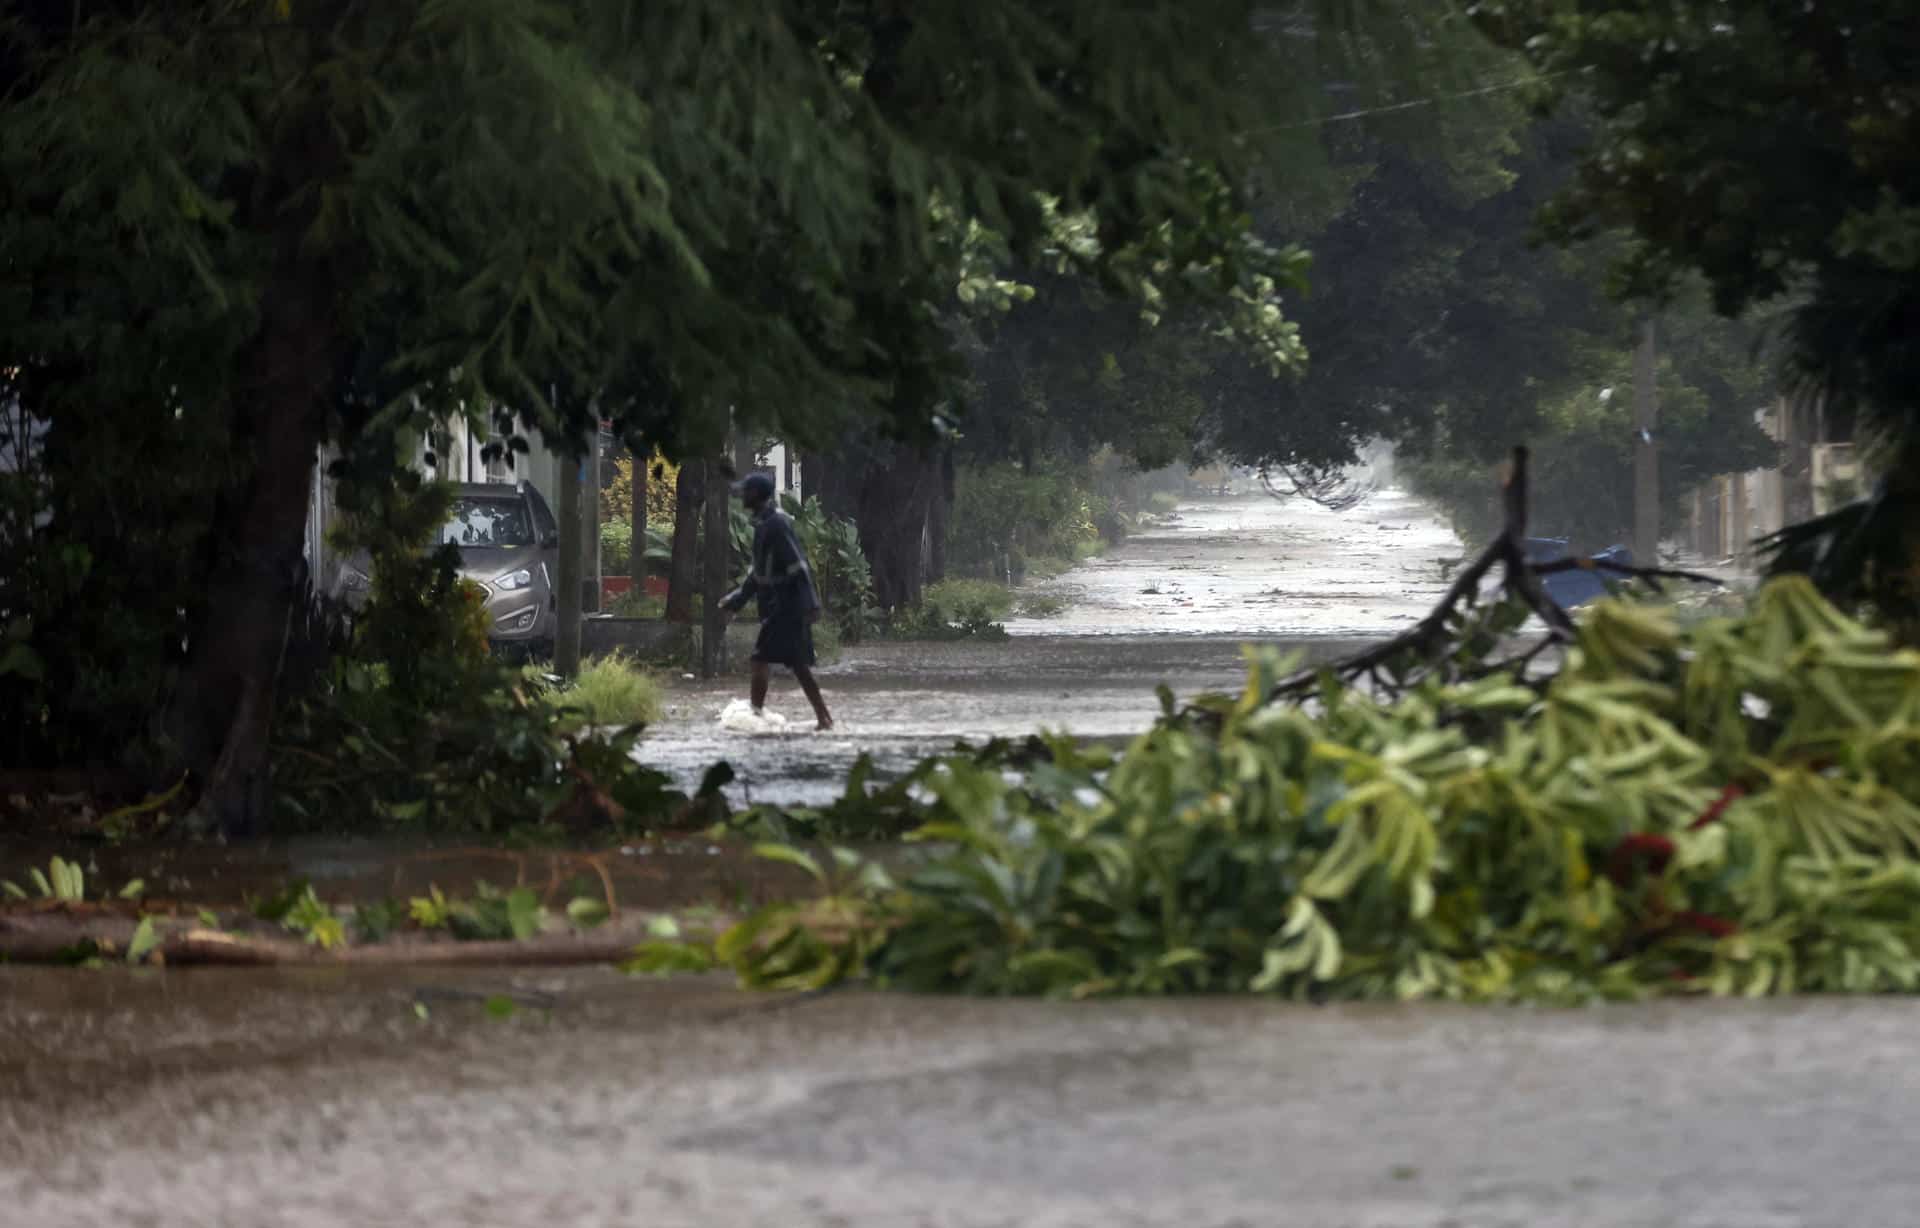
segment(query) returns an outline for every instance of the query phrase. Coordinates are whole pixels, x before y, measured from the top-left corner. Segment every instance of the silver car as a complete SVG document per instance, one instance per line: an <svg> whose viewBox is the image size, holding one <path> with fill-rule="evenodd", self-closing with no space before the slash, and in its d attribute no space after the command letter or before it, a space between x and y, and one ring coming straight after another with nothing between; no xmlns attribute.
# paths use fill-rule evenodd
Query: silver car
<svg viewBox="0 0 1920 1228"><path fill-rule="evenodd" d="M538 490L524 480L516 484L455 484L451 514L429 546L454 545L460 553L460 575L485 589L490 638L496 649L539 656L551 653L557 619L554 580L558 564L559 533L556 519ZM335 596L355 608L365 601L370 585L365 556L359 556L343 565Z"/></svg>

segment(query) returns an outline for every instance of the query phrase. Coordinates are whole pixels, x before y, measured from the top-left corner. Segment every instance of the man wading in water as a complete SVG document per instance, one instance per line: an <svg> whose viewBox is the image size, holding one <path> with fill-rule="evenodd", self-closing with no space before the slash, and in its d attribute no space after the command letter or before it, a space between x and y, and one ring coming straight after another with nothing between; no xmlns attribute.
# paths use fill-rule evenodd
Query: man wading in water
<svg viewBox="0 0 1920 1228"><path fill-rule="evenodd" d="M757 599L760 628L751 660L750 702L756 716L764 707L772 664L790 667L814 710L820 731L833 729L833 722L811 668L815 660L811 625L822 613L809 567L790 518L774 507L774 481L764 474L750 474L734 487L755 523L750 573L742 585L720 602L731 615L743 608L750 597Z"/></svg>

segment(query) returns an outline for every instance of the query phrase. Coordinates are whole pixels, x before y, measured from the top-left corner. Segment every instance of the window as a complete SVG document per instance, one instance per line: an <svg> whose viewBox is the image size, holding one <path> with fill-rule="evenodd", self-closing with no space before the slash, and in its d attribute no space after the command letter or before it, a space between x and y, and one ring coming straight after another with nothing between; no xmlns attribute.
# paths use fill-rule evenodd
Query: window
<svg viewBox="0 0 1920 1228"><path fill-rule="evenodd" d="M461 497L454 502L452 514L440 533L439 543L467 547L520 547L534 544L535 539L526 504L518 498Z"/></svg>

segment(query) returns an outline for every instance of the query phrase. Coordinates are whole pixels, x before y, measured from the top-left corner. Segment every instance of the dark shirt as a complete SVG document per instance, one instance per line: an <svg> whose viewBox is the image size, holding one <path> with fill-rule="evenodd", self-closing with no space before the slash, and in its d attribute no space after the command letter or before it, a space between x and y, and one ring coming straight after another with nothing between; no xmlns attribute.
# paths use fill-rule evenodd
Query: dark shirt
<svg viewBox="0 0 1920 1228"><path fill-rule="evenodd" d="M819 608L819 602L805 556L790 517L780 511L768 510L756 517L752 551L752 570L740 586L723 601L729 609L740 610L750 597L756 599L759 616L763 621L778 617L806 618Z"/></svg>

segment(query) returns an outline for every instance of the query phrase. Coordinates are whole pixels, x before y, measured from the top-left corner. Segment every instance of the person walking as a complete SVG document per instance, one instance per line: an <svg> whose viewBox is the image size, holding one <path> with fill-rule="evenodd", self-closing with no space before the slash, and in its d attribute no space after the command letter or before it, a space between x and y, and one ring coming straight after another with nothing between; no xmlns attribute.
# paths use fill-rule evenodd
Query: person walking
<svg viewBox="0 0 1920 1228"><path fill-rule="evenodd" d="M815 713L818 730L832 730L833 721L811 668L816 661L811 626L820 617L821 607L806 557L790 517L775 507L773 480L759 473L749 475L733 486L754 522L750 572L742 584L720 602L729 615L742 610L750 598L756 600L761 625L751 659L750 703L756 716L762 712L769 686L771 666L780 665L792 670Z"/></svg>

